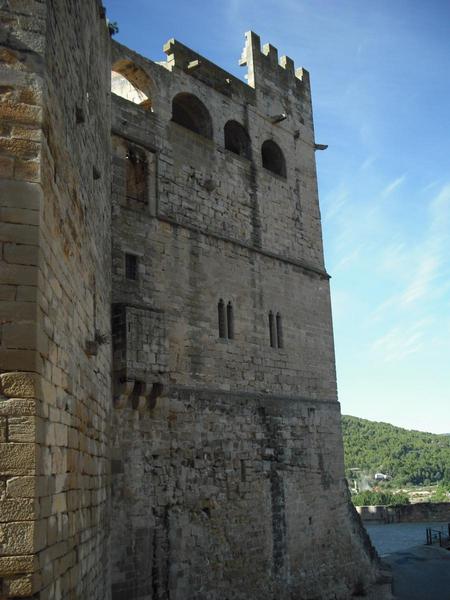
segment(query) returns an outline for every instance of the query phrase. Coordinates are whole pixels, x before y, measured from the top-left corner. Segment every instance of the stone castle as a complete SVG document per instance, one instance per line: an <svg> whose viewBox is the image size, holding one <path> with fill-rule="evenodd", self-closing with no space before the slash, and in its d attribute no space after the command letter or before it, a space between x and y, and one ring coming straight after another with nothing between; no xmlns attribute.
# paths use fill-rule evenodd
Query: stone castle
<svg viewBox="0 0 450 600"><path fill-rule="evenodd" d="M339 405L337 401L328 274L323 259L309 75L269 44L261 48L258 36L248 32L240 62L247 70L247 84L173 39L164 46L166 62L154 62L111 40L103 8L98 0L1 0L0 91L0 325L0 598L111 600L294 600L345 599L379 590L374 597L383 598L378 560L349 501L344 474Z"/></svg>

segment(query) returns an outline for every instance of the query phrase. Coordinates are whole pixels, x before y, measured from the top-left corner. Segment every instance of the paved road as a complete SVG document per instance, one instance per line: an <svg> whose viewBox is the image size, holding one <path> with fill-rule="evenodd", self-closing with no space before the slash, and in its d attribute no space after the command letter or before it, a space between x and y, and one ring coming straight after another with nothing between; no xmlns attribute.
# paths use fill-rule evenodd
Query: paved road
<svg viewBox="0 0 450 600"><path fill-rule="evenodd" d="M365 527L379 555L382 557L389 554L426 543L426 528L430 527L435 530L447 531L447 523L403 523L381 524L370 524L366 523Z"/></svg>
<svg viewBox="0 0 450 600"><path fill-rule="evenodd" d="M393 578L393 592L396 600L450 600L450 552L439 547L417 546L406 550L396 552L384 557L384 561L391 565Z"/></svg>
<svg viewBox="0 0 450 600"><path fill-rule="evenodd" d="M369 524L365 525L373 543L382 559L391 566L393 579L393 590L396 600L450 600L450 551L442 549L436 546L430 547L425 545L425 531L427 527L443 531L447 531L447 524L441 523L398 523L396 524Z"/></svg>

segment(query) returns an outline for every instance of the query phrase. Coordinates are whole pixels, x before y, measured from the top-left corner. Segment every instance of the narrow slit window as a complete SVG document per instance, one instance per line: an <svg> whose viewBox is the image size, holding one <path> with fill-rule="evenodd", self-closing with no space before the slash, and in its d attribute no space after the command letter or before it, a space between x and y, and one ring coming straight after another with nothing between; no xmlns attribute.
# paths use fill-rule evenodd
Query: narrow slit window
<svg viewBox="0 0 450 600"><path fill-rule="evenodd" d="M136 255L125 253L125 271L126 279L136 281L138 278L138 258Z"/></svg>
<svg viewBox="0 0 450 600"><path fill-rule="evenodd" d="M277 345L279 349L283 348L283 336L282 323L282 319L280 313L277 313L276 318L276 323L277 341Z"/></svg>
<svg viewBox="0 0 450 600"><path fill-rule="evenodd" d="M228 302L227 307L227 334L228 339L233 339L234 337L234 322L233 307L231 302Z"/></svg>
<svg viewBox="0 0 450 600"><path fill-rule="evenodd" d="M269 327L270 345L272 348L276 347L275 340L276 337L275 332L275 325L274 316L271 310L269 313Z"/></svg>
<svg viewBox="0 0 450 600"><path fill-rule="evenodd" d="M218 305L218 317L219 337L221 338L225 338L227 337L226 314L224 301L220 298Z"/></svg>
<svg viewBox="0 0 450 600"><path fill-rule="evenodd" d="M144 203L147 201L147 181L148 171L146 158L144 152L138 150L134 148L129 148L126 157L126 195L128 199Z"/></svg>

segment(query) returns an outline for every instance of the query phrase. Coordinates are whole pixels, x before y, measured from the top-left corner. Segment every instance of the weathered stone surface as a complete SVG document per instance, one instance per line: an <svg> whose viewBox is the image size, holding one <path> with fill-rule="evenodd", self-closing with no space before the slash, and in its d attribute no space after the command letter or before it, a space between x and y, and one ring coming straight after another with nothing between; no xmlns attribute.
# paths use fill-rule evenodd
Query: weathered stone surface
<svg viewBox="0 0 450 600"><path fill-rule="evenodd" d="M37 567L37 558L33 555L26 556L12 556L0 557L0 575L2 576L9 575L17 573L27 573L34 572Z"/></svg>
<svg viewBox="0 0 450 600"><path fill-rule="evenodd" d="M37 484L36 477L30 476L22 476L20 477L13 477L8 479L6 485L6 493L7 497L22 498L34 498L38 495L37 492Z"/></svg>
<svg viewBox="0 0 450 600"><path fill-rule="evenodd" d="M4 500L0 500L0 522L21 521L32 520L36 518L35 501L31 499L22 499L19 501L10 499Z"/></svg>
<svg viewBox="0 0 450 600"><path fill-rule="evenodd" d="M6 262L11 263L27 265L37 265L38 257L38 246L11 244L4 244L4 258Z"/></svg>
<svg viewBox="0 0 450 600"><path fill-rule="evenodd" d="M40 419L34 416L10 416L8 419L8 441L13 442L32 442L41 443L43 440L43 425Z"/></svg>
<svg viewBox="0 0 450 600"><path fill-rule="evenodd" d="M34 473L36 456L36 448L34 444L28 443L27 444L13 443L0 443L0 472L6 475L30 475Z"/></svg>
<svg viewBox="0 0 450 600"><path fill-rule="evenodd" d="M0 390L5 396L17 398L31 398L36 397L37 392L36 387L38 379L35 373L30 373L12 372L10 373L4 373L0 375Z"/></svg>
<svg viewBox="0 0 450 600"><path fill-rule="evenodd" d="M13 555L30 554L35 552L36 548L34 542L35 526L33 521L23 521L21 522L0 523L0 556Z"/></svg>
<svg viewBox="0 0 450 600"><path fill-rule="evenodd" d="M21 181L14 181L6 179L2 179L0 182L0 206L9 207L16 209L21 208L39 211L42 200L42 190L40 185ZM20 241L14 239L11 241ZM27 243L26 241L22 243Z"/></svg>
<svg viewBox="0 0 450 600"><path fill-rule="evenodd" d="M7 597L14 598L18 598L32 595L34 590L33 587L33 576L29 575L22 576L16 577L6 579L3 584L4 593L7 594Z"/></svg>
<svg viewBox="0 0 450 600"><path fill-rule="evenodd" d="M0 415L7 416L12 416L33 415L37 414L39 409L38 402L34 399L15 398L5 399L0 399Z"/></svg>

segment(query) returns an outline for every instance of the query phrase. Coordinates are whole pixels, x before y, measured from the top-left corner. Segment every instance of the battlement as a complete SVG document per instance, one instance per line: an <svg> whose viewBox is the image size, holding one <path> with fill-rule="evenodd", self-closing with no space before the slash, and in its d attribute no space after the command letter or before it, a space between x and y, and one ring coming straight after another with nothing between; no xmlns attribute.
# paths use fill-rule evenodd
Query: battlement
<svg viewBox="0 0 450 600"><path fill-rule="evenodd" d="M260 36L250 31L245 34L246 40L239 63L242 66L247 66L248 72L247 77L248 83L251 87L256 88L260 85L271 83L283 88L295 87L309 90L310 84L308 71L303 68L296 68L293 60L289 57L284 55L278 58L278 52L277 48L268 43L261 46Z"/></svg>
<svg viewBox="0 0 450 600"><path fill-rule="evenodd" d="M178 68L198 79L207 85L224 94L230 97L233 93L243 95L248 97L248 101L251 101L252 92L247 84L241 80L175 39L170 39L164 44L163 49L167 57L167 61L161 65L171 70Z"/></svg>
<svg viewBox="0 0 450 600"><path fill-rule="evenodd" d="M249 95L249 87L253 89L270 85L277 87L281 92L290 89L298 93L303 93L310 88L309 75L308 71L303 68L296 68L293 60L289 57L284 55L279 58L277 48L268 43L261 46L260 36L250 30L245 35L246 40L239 62L239 66L247 66L247 84L175 39L171 39L162 47L167 56L167 61L162 65L170 70L176 67L191 75L224 94L230 96L234 92Z"/></svg>

